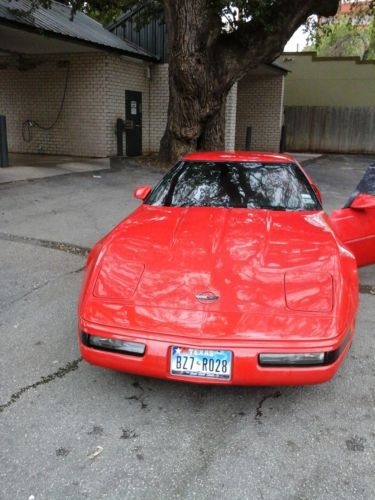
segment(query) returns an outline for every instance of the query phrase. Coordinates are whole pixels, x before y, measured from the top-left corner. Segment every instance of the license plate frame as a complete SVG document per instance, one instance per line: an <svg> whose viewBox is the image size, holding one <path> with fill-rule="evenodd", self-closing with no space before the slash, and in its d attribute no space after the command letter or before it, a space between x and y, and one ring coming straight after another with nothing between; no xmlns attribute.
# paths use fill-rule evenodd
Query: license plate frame
<svg viewBox="0 0 375 500"><path fill-rule="evenodd" d="M232 351L219 349L206 349L190 347L173 346L171 346L169 359L170 375L175 376L181 376L193 378L199 378L213 380L230 381L232 377L233 361L233 355Z"/></svg>

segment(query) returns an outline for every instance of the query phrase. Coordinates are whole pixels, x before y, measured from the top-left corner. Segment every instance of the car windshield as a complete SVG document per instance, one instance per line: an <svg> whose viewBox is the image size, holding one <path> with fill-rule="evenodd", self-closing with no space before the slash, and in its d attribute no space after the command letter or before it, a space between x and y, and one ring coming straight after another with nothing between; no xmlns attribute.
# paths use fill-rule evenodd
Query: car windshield
<svg viewBox="0 0 375 500"><path fill-rule="evenodd" d="M216 162L182 161L170 170L153 190L146 200L146 204L157 206L180 207L215 207L238 208L253 208L279 210L320 210L321 206L311 186L298 166L292 163L229 162Z"/></svg>

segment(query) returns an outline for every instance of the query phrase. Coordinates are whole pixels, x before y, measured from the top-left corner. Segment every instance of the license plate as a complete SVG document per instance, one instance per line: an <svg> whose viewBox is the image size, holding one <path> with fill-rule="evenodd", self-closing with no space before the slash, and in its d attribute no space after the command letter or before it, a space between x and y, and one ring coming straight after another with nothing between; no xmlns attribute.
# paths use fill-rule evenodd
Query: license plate
<svg viewBox="0 0 375 500"><path fill-rule="evenodd" d="M188 348L173 346L171 350L171 358L170 371L172 375L181 375L193 377L214 378L214 379L229 380L231 376L231 371L232 355L231 351Z"/></svg>

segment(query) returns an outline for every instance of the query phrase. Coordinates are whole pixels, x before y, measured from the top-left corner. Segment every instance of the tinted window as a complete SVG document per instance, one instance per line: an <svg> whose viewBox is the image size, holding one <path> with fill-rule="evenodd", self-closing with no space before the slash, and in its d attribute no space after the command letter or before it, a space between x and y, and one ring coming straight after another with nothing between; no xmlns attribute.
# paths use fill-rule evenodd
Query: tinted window
<svg viewBox="0 0 375 500"><path fill-rule="evenodd" d="M286 163L256 163L234 162L230 163L220 162L187 162L179 162L162 180L152 192L146 201L147 204L159 206L184 207L202 206L209 207L258 208L281 210L317 210L321 208L319 203L309 183L297 165Z"/></svg>

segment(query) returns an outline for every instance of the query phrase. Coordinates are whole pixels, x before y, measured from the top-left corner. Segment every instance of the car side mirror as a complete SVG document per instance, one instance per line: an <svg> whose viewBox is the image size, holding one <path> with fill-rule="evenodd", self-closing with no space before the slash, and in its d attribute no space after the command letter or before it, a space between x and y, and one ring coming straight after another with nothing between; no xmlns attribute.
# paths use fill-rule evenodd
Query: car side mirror
<svg viewBox="0 0 375 500"><path fill-rule="evenodd" d="M361 210L375 208L375 196L373 195L366 194L360 193L362 194L358 194L351 204L349 208Z"/></svg>
<svg viewBox="0 0 375 500"><path fill-rule="evenodd" d="M321 192L317 185L313 184L312 183L312 187L314 191L314 192L318 199L321 205L323 204L323 201Z"/></svg>
<svg viewBox="0 0 375 500"><path fill-rule="evenodd" d="M150 186L138 186L134 191L134 197L140 200L144 201L150 193L152 189Z"/></svg>

